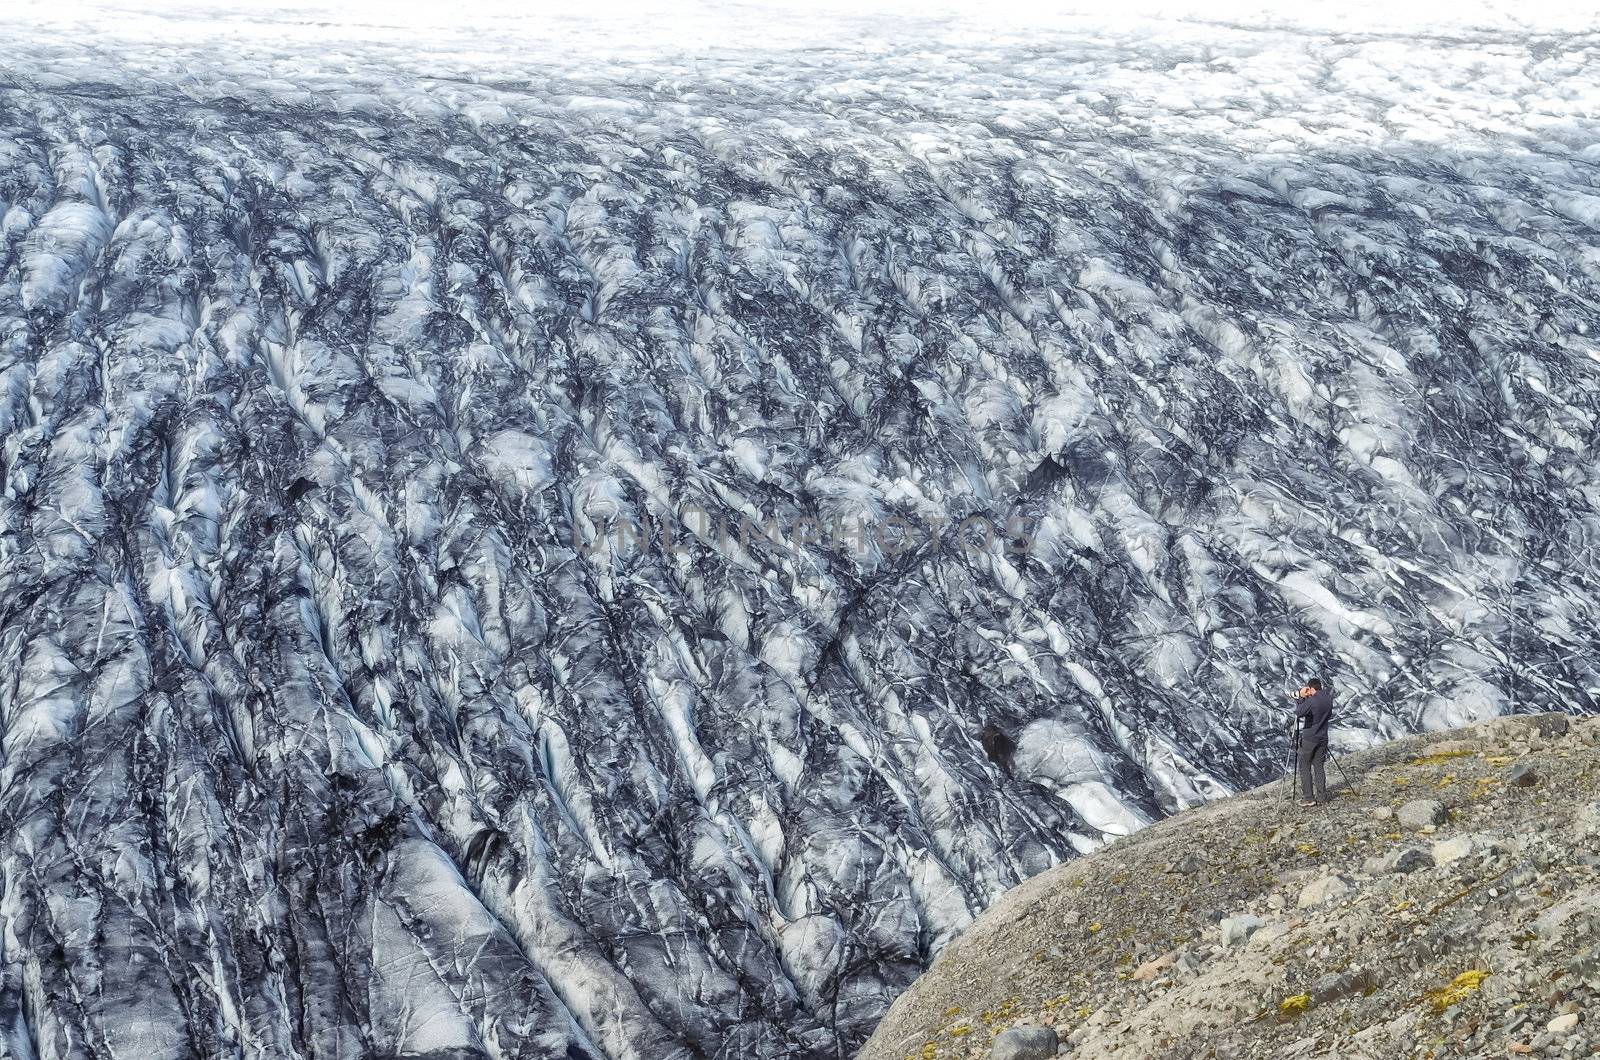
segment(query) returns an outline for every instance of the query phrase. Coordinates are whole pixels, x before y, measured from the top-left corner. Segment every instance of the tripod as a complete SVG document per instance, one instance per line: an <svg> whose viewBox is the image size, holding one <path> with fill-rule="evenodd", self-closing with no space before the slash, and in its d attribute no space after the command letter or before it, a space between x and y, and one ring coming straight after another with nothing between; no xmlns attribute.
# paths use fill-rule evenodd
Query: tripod
<svg viewBox="0 0 1600 1060"><path fill-rule="evenodd" d="M1289 766L1286 778L1287 782L1286 799L1291 802L1295 801L1299 782L1299 753L1301 741L1301 731L1298 718L1291 718L1289 724ZM1329 748L1326 758L1334 766L1345 786L1352 794L1359 795L1359 791L1354 787L1339 761Z"/></svg>

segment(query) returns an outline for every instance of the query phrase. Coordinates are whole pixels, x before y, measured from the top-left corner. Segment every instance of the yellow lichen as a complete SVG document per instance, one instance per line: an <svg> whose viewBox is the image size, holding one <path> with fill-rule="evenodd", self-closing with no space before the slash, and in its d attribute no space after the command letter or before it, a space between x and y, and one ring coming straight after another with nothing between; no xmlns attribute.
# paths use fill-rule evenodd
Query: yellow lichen
<svg viewBox="0 0 1600 1060"><path fill-rule="evenodd" d="M1428 991L1426 997L1435 1012L1440 1013L1463 1000L1472 993L1479 989L1483 981L1490 974L1486 971L1474 969L1458 974L1449 985L1436 990Z"/></svg>
<svg viewBox="0 0 1600 1060"><path fill-rule="evenodd" d="M1299 994L1283 999L1279 1005L1279 1012L1281 1016L1294 1017L1304 1012L1309 1006L1311 1000L1309 994Z"/></svg>

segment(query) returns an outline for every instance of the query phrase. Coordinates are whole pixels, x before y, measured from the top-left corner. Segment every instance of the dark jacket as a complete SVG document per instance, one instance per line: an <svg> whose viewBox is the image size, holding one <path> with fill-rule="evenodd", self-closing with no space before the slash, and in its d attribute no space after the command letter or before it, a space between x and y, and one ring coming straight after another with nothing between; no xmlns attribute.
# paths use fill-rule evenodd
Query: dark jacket
<svg viewBox="0 0 1600 1060"><path fill-rule="evenodd" d="M1332 696L1328 689L1322 689L1299 701L1295 714L1301 726L1302 740L1310 745L1327 741L1333 706Z"/></svg>

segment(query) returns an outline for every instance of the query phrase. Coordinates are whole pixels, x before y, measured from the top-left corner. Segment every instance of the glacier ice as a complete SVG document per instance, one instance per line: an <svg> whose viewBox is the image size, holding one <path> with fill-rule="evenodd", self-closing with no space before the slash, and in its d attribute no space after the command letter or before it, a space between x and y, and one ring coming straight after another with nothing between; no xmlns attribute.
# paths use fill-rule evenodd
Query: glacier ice
<svg viewBox="0 0 1600 1060"><path fill-rule="evenodd" d="M1600 410L1600 36L1504 25L1448 33L1089 18L946 38L933 17L861 24L861 44L705 39L595 58L564 20L444 29L424 43L375 23L368 37L308 22L173 21L150 32L43 10L17 17L0 84L0 1050L19 1057L842 1057L948 940L1005 887L1156 816L1267 778L1280 766L1284 694L1312 669L1339 682L1346 745L1514 709L1595 707ZM960 526L1028 526L1027 553L934 539L784 540L740 526Z"/></svg>

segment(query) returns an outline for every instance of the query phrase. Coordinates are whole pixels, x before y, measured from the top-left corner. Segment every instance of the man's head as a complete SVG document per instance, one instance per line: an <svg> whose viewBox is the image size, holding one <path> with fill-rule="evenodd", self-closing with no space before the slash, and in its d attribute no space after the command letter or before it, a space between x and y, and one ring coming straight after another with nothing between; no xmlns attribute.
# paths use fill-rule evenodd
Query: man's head
<svg viewBox="0 0 1600 1060"><path fill-rule="evenodd" d="M1313 677L1306 682L1306 686L1314 691L1320 691L1324 687L1321 678Z"/></svg>

